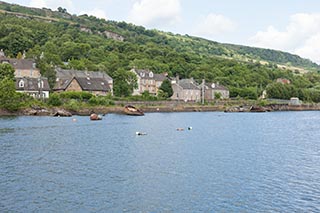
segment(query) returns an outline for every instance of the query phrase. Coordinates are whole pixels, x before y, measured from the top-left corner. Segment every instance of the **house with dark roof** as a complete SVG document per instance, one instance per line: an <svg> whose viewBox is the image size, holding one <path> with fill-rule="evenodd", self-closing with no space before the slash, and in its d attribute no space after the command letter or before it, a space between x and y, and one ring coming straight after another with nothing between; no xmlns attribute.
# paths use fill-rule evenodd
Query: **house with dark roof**
<svg viewBox="0 0 320 213"><path fill-rule="evenodd" d="M171 97L172 100L182 100L186 102L191 101L195 102L199 102L201 99L201 88L192 78L190 79L180 79L176 78L178 79L172 81L171 83L172 83L173 94Z"/></svg>
<svg viewBox="0 0 320 213"><path fill-rule="evenodd" d="M166 75L167 74L157 74L149 70L136 69L132 69L131 72L132 72L137 76L137 80L138 88L134 89L133 94L134 95L140 95L144 92L147 91L151 94L157 97L159 89L163 81L167 78Z"/></svg>
<svg viewBox="0 0 320 213"><path fill-rule="evenodd" d="M9 58L5 57L4 52L2 51L0 51L1 52L0 57L0 63L7 63L12 65L15 71L15 77L19 78L22 77L36 78L40 77L40 71L36 66L36 64L34 60L28 59L21 59Z"/></svg>
<svg viewBox="0 0 320 213"><path fill-rule="evenodd" d="M2 49L0 52L0 63L7 63L12 65L15 71L14 76L15 74L16 85L15 83L16 91L19 92L26 93L30 95L35 98L49 98L50 87L49 86L48 79L43 77L41 77L40 71L36 66L36 64L34 60L28 59L23 59L7 58L4 53Z"/></svg>
<svg viewBox="0 0 320 213"><path fill-rule="evenodd" d="M85 91L91 93L95 95L102 95L113 94L113 80L110 76L105 73L101 72L86 71L72 70L56 69L56 83L53 91L61 92L66 91Z"/></svg>
<svg viewBox="0 0 320 213"><path fill-rule="evenodd" d="M220 96L221 99L228 99L229 97L229 92L228 88L227 88L223 86L218 83L205 83L204 88L204 98L205 100L210 101L216 99L217 96Z"/></svg>
<svg viewBox="0 0 320 213"><path fill-rule="evenodd" d="M35 98L44 99L49 98L50 87L48 81L48 79L43 77L36 78L22 77L17 77L15 83L16 91L19 92L25 93Z"/></svg>

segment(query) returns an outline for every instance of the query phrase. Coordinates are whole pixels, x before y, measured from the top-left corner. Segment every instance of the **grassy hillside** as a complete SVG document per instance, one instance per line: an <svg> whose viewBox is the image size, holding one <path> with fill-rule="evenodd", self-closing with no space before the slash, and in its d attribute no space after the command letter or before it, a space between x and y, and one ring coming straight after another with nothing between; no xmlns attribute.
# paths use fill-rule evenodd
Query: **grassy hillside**
<svg viewBox="0 0 320 213"><path fill-rule="evenodd" d="M285 88L291 91L287 96L295 95L303 98L309 94L297 94L301 90L320 89L318 72L320 67L310 61L285 52L220 43L186 35L177 35L167 32L163 32L156 30L148 30L143 27L123 22L108 21L87 15L78 16L69 14L65 9L59 8L57 12L49 9L40 9L30 8L0 2L0 49L4 50L8 57L20 57L25 52L27 58L35 58L43 75L48 77L51 84L55 83L53 67L58 66L66 69L97 70L104 71L115 79L115 91L121 91L125 88L123 79L131 79L127 71L133 68L150 69L157 73L167 72L171 76L179 75L182 79L192 77L200 82L203 78L208 82L219 82L229 88L233 97L257 98L261 93L265 89L278 78L288 78L295 89ZM311 71L304 74L298 74L276 64L296 66ZM115 95L125 95L120 92Z"/></svg>

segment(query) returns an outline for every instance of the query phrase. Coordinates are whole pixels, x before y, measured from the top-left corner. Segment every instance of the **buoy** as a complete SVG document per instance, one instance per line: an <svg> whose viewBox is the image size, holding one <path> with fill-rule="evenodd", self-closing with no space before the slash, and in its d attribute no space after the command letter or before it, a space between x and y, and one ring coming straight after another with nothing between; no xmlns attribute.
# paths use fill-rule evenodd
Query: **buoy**
<svg viewBox="0 0 320 213"><path fill-rule="evenodd" d="M188 127L188 130L192 130L192 127Z"/></svg>
<svg viewBox="0 0 320 213"><path fill-rule="evenodd" d="M147 133L143 132L136 132L136 135L142 136L140 135L147 135Z"/></svg>
<svg viewBox="0 0 320 213"><path fill-rule="evenodd" d="M78 120L75 118L73 118L72 121L75 122Z"/></svg>

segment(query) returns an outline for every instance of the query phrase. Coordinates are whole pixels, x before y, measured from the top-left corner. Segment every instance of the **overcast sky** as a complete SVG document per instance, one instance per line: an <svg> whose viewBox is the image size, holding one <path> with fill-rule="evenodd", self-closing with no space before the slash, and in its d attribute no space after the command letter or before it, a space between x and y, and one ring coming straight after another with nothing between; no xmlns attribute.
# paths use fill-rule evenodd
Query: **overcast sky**
<svg viewBox="0 0 320 213"><path fill-rule="evenodd" d="M157 29L169 32L198 36L219 42L239 44L273 49L285 51L296 54L309 59L320 64L320 0L208 0L92 0L5 0L6 2L40 8L45 7L55 10L60 6L67 9L69 13L78 15L83 14L92 15L109 20L124 21L144 26L149 29Z"/></svg>

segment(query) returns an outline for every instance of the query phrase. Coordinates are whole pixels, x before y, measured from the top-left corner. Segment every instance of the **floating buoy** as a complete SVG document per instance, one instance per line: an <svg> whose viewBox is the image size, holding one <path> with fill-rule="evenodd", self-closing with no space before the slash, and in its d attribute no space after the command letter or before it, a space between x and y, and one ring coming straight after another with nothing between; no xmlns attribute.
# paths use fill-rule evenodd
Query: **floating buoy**
<svg viewBox="0 0 320 213"><path fill-rule="evenodd" d="M102 116L94 113L93 112L90 116L90 120L102 120Z"/></svg>
<svg viewBox="0 0 320 213"><path fill-rule="evenodd" d="M136 135L142 136L140 135L147 135L147 133L143 132L136 132Z"/></svg>
<svg viewBox="0 0 320 213"><path fill-rule="evenodd" d="M188 127L188 130L192 130L192 127Z"/></svg>
<svg viewBox="0 0 320 213"><path fill-rule="evenodd" d="M73 117L72 122L77 122L77 120L78 119L74 118Z"/></svg>

